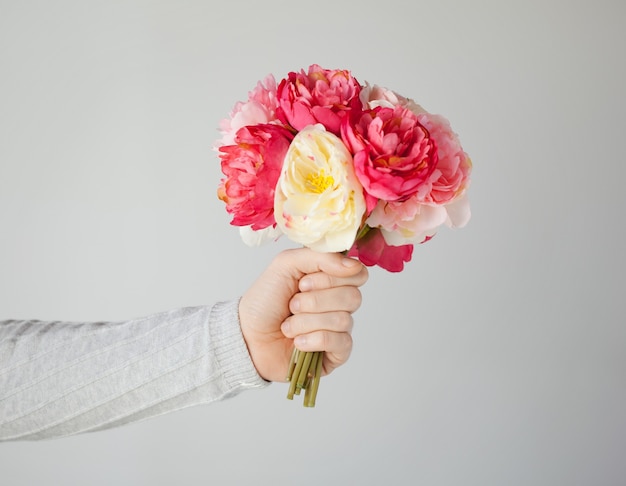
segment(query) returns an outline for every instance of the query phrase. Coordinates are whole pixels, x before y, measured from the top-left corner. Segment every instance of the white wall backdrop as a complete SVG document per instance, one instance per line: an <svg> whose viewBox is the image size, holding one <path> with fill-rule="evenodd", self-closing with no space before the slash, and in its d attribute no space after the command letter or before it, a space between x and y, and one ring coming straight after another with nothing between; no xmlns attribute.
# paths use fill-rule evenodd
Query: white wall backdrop
<svg viewBox="0 0 626 486"><path fill-rule="evenodd" d="M441 231L432 242L415 249L413 260L400 275L373 269L356 319L354 352L349 363L323 381L315 410L285 399L286 387L279 384L206 407L197 407L127 427L54 441L0 443L0 482L4 486L58 484L67 485L416 484L433 486L624 485L626 480L626 337L624 302L626 260L624 249L626 94L626 5L618 0L576 1L339 1L59 0L0 0L0 319L122 320L180 306L206 304L240 295L284 243L252 250L243 245L215 194L221 171L211 147L219 120L268 72L280 77L313 63L351 70L357 79L387 86L448 117L475 165L470 193L473 217L466 229Z"/></svg>

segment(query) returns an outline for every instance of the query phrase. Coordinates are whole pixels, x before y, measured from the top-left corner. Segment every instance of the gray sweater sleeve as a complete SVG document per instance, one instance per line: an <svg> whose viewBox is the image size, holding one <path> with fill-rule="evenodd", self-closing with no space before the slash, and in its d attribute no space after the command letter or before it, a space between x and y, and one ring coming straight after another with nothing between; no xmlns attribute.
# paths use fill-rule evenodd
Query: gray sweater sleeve
<svg viewBox="0 0 626 486"><path fill-rule="evenodd" d="M29 321L0 321L0 440L31 440L53 438L114 427L199 404L204 404L233 396L246 389L263 387L268 385L256 372L241 333L238 317L238 301L219 303L211 307L193 307L179 309L129 321L80 323Z"/></svg>

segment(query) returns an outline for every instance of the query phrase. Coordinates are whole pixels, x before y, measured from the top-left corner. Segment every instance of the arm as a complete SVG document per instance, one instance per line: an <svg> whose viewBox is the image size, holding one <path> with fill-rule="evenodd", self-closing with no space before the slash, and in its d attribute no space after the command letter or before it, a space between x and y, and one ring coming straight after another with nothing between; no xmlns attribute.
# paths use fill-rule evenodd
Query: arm
<svg viewBox="0 0 626 486"><path fill-rule="evenodd" d="M300 249L285 251L278 255L240 300L208 306L179 309L139 319L112 323L82 323L23 321L0 321L0 440L30 440L59 437L114 427L188 407L231 397L246 389L268 386L268 381L283 381L293 344L305 351L325 350L324 373L328 373L348 359L351 349L352 313L360 307L361 297L358 287L367 281L367 270L358 262L333 254L325 254Z"/></svg>
<svg viewBox="0 0 626 486"><path fill-rule="evenodd" d="M109 428L199 404L207 403L235 395L244 389L267 386L250 361L238 320L238 301L207 307L184 308L139 319L113 323L75 323L28 321L7 321L0 323L0 440L28 440L58 437Z"/></svg>

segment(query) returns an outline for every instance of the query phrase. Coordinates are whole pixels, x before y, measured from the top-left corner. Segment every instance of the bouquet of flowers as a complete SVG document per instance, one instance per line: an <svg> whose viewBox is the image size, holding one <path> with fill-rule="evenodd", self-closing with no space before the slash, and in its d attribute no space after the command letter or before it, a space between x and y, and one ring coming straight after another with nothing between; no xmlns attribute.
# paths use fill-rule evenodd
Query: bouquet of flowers
<svg viewBox="0 0 626 486"><path fill-rule="evenodd" d="M414 245L432 239L440 226L463 227L471 217L467 194L472 164L446 118L428 112L411 99L378 85L362 84L347 70L325 69L314 63L306 71L292 72L278 82L270 74L251 90L246 101L237 102L229 116L220 123L221 138L217 146L224 176L219 185L218 194L232 218L231 225L239 226L243 241L252 247L284 235L292 241L321 252L343 252L369 266L377 265L391 272L400 272L411 259ZM321 369L323 353L302 353L294 350L287 378L290 383L288 398L305 390L304 406L314 406Z"/></svg>

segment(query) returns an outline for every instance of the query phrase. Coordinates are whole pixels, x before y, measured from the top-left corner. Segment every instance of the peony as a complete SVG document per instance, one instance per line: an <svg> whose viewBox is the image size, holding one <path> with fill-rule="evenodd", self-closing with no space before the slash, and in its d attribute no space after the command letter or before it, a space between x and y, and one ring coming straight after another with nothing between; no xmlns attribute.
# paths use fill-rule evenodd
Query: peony
<svg viewBox="0 0 626 486"><path fill-rule="evenodd" d="M412 257L415 245L429 241L442 225L462 228L471 216L467 194L472 164L446 118L429 113L411 99L378 85L360 85L348 70L330 70L313 63L308 69L290 73L278 82L270 74L249 93L247 101L236 103L228 118L220 123L222 139L218 145L224 176L217 191L246 245L256 246L284 235L292 242L323 252L340 252L359 259L364 265L380 267L390 272L401 272ZM289 383L288 400L304 391L304 406L314 407L320 380L326 361L324 353L294 350L285 377Z"/></svg>
<svg viewBox="0 0 626 486"><path fill-rule="evenodd" d="M276 125L263 124L241 128L234 137L234 145L220 147L221 168L226 177L222 179L218 189L218 197L226 203L226 209L233 217L231 224L238 226L251 226L251 230L259 230L274 225L274 192L280 173L283 161L293 135L286 128Z"/></svg>
<svg viewBox="0 0 626 486"><path fill-rule="evenodd" d="M405 262L409 262L412 258L413 244L408 244L397 246L388 245L379 229L372 228L362 237L358 239L348 253L348 256L357 257L364 265L371 266L377 265L391 272L399 272L403 270Z"/></svg>
<svg viewBox="0 0 626 486"><path fill-rule="evenodd" d="M380 228L387 244L399 246L405 244L422 243L433 237L440 226L445 225L449 227L463 227L470 220L470 211L468 198L464 195L445 205L422 204L415 196L404 202L379 202L366 221L369 226Z"/></svg>
<svg viewBox="0 0 626 486"><path fill-rule="evenodd" d="M285 234L293 241L320 251L348 251L366 263L397 271L410 259L413 245L425 242L434 236L441 226L462 227L469 221L471 214L467 194L473 165L445 117L427 112L413 100L380 85L358 82L348 70L325 69L315 63L280 79L268 75L249 92L247 100L235 104L228 118L220 123L222 139L218 145L224 175L217 191L246 245L257 245Z"/></svg>
<svg viewBox="0 0 626 486"><path fill-rule="evenodd" d="M417 115L405 107L398 105L392 108L380 106L357 116L352 120L344 119L341 126L341 135L349 150L353 153L356 174L369 197L368 206L371 210L371 201L378 199L386 201L403 201L417 194L425 195L430 192L434 171L437 165L437 147L429 132L420 122Z"/></svg>
<svg viewBox="0 0 626 486"><path fill-rule="evenodd" d="M376 85L370 85L367 81L362 88L360 94L360 100L363 106L370 110L380 106L392 108L398 105L408 108L415 114L425 113L426 111L413 100L405 97L392 90Z"/></svg>
<svg viewBox="0 0 626 486"><path fill-rule="evenodd" d="M418 114L418 120L428 131L431 138L435 141L437 149L437 165L432 175L431 190L420 200L437 204L445 204L462 195L469 185L469 179L472 165L469 157L463 150L457 136L452 130L447 119L440 115L435 115L427 113Z"/></svg>
<svg viewBox="0 0 626 486"><path fill-rule="evenodd" d="M339 134L341 120L350 109L354 107L360 108L359 94L360 86L356 79L346 70L327 70L313 63L306 74L303 69L300 73L290 72L288 77L282 80L277 89L278 102L280 106L276 114L282 122L291 126L297 130L301 130L307 126L320 123L329 131L335 134Z"/></svg>
<svg viewBox="0 0 626 486"><path fill-rule="evenodd" d="M404 105L407 99L395 92L377 85L370 85L366 81L360 92L360 100L363 106L368 109L373 109L379 106L391 108L397 105Z"/></svg>
<svg viewBox="0 0 626 486"><path fill-rule="evenodd" d="M365 210L365 202L362 188L355 175L352 166L352 157L340 139L319 124L304 129L295 136L285 156L283 167L275 193L274 214L278 226L286 236L293 241L318 251L331 252L340 252L348 249L352 246L362 221Z"/></svg>
<svg viewBox="0 0 626 486"><path fill-rule="evenodd" d="M263 81L259 81L254 89L248 93L248 98L247 102L237 102L233 108L228 118L224 119L220 122L220 129L222 137L218 145L233 145L235 135L239 129L245 126L260 124L273 123L277 123L276 110L278 107L276 96L276 83L275 79L272 75L268 75Z"/></svg>
<svg viewBox="0 0 626 486"><path fill-rule="evenodd" d="M439 226L445 223L447 218L447 212L443 206L422 205L415 197L403 202L379 202L367 221L367 225L380 228L387 244L400 245L410 243L420 243L435 234Z"/></svg>

